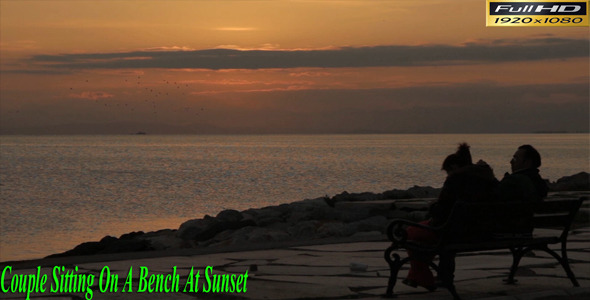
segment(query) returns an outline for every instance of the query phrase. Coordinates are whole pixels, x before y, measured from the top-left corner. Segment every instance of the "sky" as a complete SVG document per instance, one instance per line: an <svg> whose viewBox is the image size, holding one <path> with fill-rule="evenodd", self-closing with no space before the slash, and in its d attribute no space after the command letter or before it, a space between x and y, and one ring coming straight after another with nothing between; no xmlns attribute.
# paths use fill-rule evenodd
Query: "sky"
<svg viewBox="0 0 590 300"><path fill-rule="evenodd" d="M141 131L158 134L377 133L488 133L589 132L589 27L485 27L485 0L368 0L166 1L32 1L0 0L0 134L127 134Z"/></svg>

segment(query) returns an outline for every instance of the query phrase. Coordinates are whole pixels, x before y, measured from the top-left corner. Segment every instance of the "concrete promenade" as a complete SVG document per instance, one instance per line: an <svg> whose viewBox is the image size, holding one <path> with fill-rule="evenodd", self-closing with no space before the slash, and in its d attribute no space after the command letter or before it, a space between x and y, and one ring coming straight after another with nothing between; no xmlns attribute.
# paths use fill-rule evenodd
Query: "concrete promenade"
<svg viewBox="0 0 590 300"><path fill-rule="evenodd" d="M13 263L13 274L35 274L39 265L42 274L48 274L47 287L52 280L52 267L64 266L78 276L93 274L97 277L91 288L93 292L92 299L345 299L380 299L385 290L389 274L388 267L383 257L383 251L388 245L383 236L367 236L367 239L344 240L339 243L332 241L310 241L297 245L274 245L272 249L234 249L230 253L212 249L200 252L182 251L163 253L142 253L76 258L66 258ZM506 285L501 280L506 277L511 261L511 256L508 251L496 251L478 255L466 255L457 257L456 287L460 295L465 299L590 299L590 227L575 229L570 235L568 247L572 268L582 287L574 288L557 261L544 252L535 251L534 256L523 257L516 278L520 281L515 285ZM166 293L139 293L140 266L146 267L150 274L171 274L174 266L179 279L179 291ZM211 267L208 274L209 279L229 274L237 274L234 278L241 290L245 284L238 281L238 274L245 280L246 292L236 293L204 293L203 289L212 287L206 280L207 267ZM424 289L407 287L398 280L395 290L399 299L453 299L447 290L441 287L436 292L429 292ZM112 275L118 275L117 292L99 292L98 279L106 265ZM84 292L52 292L44 293L31 293L30 299L87 299ZM187 284L192 267L194 276L199 270L199 283L193 282L200 290L196 292L182 292ZM0 299L25 299L27 294L1 292ZM132 271L132 293L122 293L131 267ZM406 275L407 266L399 272L401 279ZM8 288L11 283L7 277L3 285ZM247 270L248 278L243 278Z"/></svg>

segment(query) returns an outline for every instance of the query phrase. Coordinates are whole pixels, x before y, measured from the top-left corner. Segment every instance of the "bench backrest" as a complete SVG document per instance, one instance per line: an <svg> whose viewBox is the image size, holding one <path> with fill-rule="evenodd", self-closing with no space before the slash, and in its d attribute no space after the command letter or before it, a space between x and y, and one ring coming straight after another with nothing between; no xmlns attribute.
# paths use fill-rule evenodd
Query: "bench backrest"
<svg viewBox="0 0 590 300"><path fill-rule="evenodd" d="M550 201L544 201L535 206L534 212L533 223L535 228L548 228L561 227L565 224L571 225L572 222L582 203L586 199L582 198L574 199L569 198L567 199L553 199Z"/></svg>
<svg viewBox="0 0 590 300"><path fill-rule="evenodd" d="M446 241L488 239L488 234L497 233L529 233L535 228L552 228L562 230L562 237L566 237L573 221L581 205L585 198L565 198L563 199L552 199L534 203L530 202L460 202L456 203L443 230L443 243Z"/></svg>

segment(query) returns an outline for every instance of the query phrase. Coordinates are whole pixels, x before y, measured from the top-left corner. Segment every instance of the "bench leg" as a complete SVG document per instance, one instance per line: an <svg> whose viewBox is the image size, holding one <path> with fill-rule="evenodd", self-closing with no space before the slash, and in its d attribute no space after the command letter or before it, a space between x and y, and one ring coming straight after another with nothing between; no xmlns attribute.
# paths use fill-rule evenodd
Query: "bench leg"
<svg viewBox="0 0 590 300"><path fill-rule="evenodd" d="M530 250L531 249L515 248L510 248L510 250L513 256L513 261L508 278L503 281L507 284L514 284L518 281L514 279L514 277L516 272L518 268L519 263L524 254Z"/></svg>
<svg viewBox="0 0 590 300"><path fill-rule="evenodd" d="M510 249L513 255L513 262L508 279L504 280L508 284L513 284L517 281L513 278L518 267L519 262L524 255L528 252L534 249L542 250L546 252L555 258L560 263L574 287L579 287L579 284L576 278L569 265L569 261L567 255L566 244L562 243L561 251L563 256L559 256L556 252L552 250L546 245L539 247L531 248L529 247L524 249L520 248L514 249Z"/></svg>
<svg viewBox="0 0 590 300"><path fill-rule="evenodd" d="M456 253L441 253L439 256L439 267L438 272L439 278L442 282L443 286L452 294L455 300L460 300L460 296L458 294L454 285L454 281L455 261Z"/></svg>
<svg viewBox="0 0 590 300"><path fill-rule="evenodd" d="M397 280L398 273L402 265L409 261L409 257L404 259L402 261L397 253L392 252L396 249L389 247L385 252L385 259L389 265L390 269L390 274L388 282L388 285L386 290L385 297L391 298L395 297L393 291L395 285Z"/></svg>
<svg viewBox="0 0 590 300"><path fill-rule="evenodd" d="M569 265L569 260L567 256L566 242L563 242L562 245L561 249L562 253L562 259L561 263L568 276L574 287L578 287L580 286L574 274Z"/></svg>
<svg viewBox="0 0 590 300"><path fill-rule="evenodd" d="M574 287L579 287L579 284L569 265L569 261L567 255L566 245L563 241L561 249L562 255L561 257L554 251L548 248L547 244L543 247L541 249L550 254L555 258L556 258L561 265L565 271L568 277L572 283Z"/></svg>

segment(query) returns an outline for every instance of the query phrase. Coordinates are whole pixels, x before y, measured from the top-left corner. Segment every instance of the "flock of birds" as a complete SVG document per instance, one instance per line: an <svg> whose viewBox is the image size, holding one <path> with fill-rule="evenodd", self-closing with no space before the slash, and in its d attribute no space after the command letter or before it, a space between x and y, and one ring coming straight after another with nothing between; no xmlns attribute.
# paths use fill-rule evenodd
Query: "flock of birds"
<svg viewBox="0 0 590 300"><path fill-rule="evenodd" d="M190 86L186 83L181 83L164 79L160 88L155 88L153 83L146 87L141 76L137 76L137 80L124 79L125 87L129 88L133 86L133 90L135 90L135 95L130 96L136 100L134 100L121 103L121 100L111 101L107 101L112 96L100 93L86 96L94 100L95 103L100 104L106 109L113 108L119 109L124 108L131 112L144 108L148 105L152 114L156 115L166 108L171 109L176 113L180 112L191 113L195 116L204 111L203 107L179 106L173 101L186 98L187 90ZM76 89L70 86L70 92L74 92ZM90 84L90 80L86 79L85 82ZM142 102L144 103L143 107L138 106Z"/></svg>

